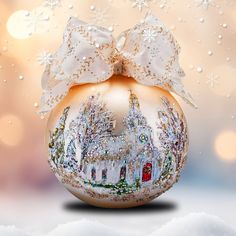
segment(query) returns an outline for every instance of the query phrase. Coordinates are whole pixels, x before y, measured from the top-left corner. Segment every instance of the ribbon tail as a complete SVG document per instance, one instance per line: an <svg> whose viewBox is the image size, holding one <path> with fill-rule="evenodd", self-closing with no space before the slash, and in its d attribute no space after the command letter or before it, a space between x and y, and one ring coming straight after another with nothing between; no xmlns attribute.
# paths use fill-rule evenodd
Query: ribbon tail
<svg viewBox="0 0 236 236"><path fill-rule="evenodd" d="M190 93L184 89L184 87L182 83L180 82L179 81L176 85L173 80L172 83L173 81L173 87L171 89L172 93L173 92L182 98L186 103L190 105L196 109L198 108L198 107L194 101L194 100Z"/></svg>
<svg viewBox="0 0 236 236"><path fill-rule="evenodd" d="M42 94L40 105L38 113L41 115L45 115L45 114L53 109L67 94L70 87L71 87L71 83L68 83L68 81L62 81L59 83L51 88L45 89Z"/></svg>
<svg viewBox="0 0 236 236"><path fill-rule="evenodd" d="M189 93L185 91L183 92L180 94L181 93L177 93L186 103L190 105L196 109L198 108L198 107L195 102L190 93Z"/></svg>

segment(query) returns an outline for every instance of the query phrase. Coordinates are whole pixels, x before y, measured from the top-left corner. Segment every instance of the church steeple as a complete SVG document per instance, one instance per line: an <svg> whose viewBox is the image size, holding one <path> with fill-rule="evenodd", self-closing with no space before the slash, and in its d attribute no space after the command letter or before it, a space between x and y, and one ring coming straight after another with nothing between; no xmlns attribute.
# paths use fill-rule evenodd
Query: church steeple
<svg viewBox="0 0 236 236"><path fill-rule="evenodd" d="M146 119L143 115L141 111L139 101L137 95L135 94L130 90L129 103L129 109L128 114L124 119L124 124L128 129L133 131L138 129L139 126L146 126L147 124Z"/></svg>
<svg viewBox="0 0 236 236"><path fill-rule="evenodd" d="M136 94L133 93L132 90L128 90L130 91L129 102L129 108L132 109L136 108L136 109L140 110L140 105L138 100L138 96L137 98Z"/></svg>

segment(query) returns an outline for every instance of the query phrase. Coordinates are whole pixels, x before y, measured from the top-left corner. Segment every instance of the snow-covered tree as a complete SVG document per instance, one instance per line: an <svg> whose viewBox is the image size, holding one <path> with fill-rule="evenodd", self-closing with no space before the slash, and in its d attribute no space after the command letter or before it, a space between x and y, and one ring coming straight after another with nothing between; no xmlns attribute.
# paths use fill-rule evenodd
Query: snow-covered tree
<svg viewBox="0 0 236 236"><path fill-rule="evenodd" d="M75 139L72 139L69 143L67 147L66 153L66 157L64 161L63 166L66 170L74 172L75 171L78 169L78 160L76 158L76 150Z"/></svg>
<svg viewBox="0 0 236 236"><path fill-rule="evenodd" d="M101 101L100 96L99 94L98 94L94 96L90 96L81 106L80 110L79 115L76 120L77 126L77 133L78 143L81 149L85 152L89 146L93 141L93 140L98 139L105 136L110 136L114 128L114 121L115 123L112 113L107 108L105 104Z"/></svg>
<svg viewBox="0 0 236 236"><path fill-rule="evenodd" d="M163 164L163 168L166 170L171 169L170 166L171 162L175 162L179 166L180 163L183 158L182 156L186 149L187 145L187 128L184 122L184 118L181 116L179 114L170 104L168 100L164 97L162 97L163 108L165 109L158 111L158 115L159 119L158 127L160 135L159 137L161 143L160 148L162 153L164 153L165 157Z"/></svg>
<svg viewBox="0 0 236 236"><path fill-rule="evenodd" d="M68 107L64 109L63 113L58 122L54 131L50 134L49 151L51 158L52 162L57 166L63 163L65 155L65 149L64 151L65 142L64 135L65 125L68 114L70 107Z"/></svg>

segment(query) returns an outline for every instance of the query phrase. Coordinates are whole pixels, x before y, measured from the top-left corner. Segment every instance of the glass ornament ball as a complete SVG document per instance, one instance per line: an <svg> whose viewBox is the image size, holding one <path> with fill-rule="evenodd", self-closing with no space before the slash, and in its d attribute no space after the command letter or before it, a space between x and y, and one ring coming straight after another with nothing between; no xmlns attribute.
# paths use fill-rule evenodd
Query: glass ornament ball
<svg viewBox="0 0 236 236"><path fill-rule="evenodd" d="M185 162L188 148L188 137L186 120L180 106L170 93L158 87L147 86L137 83L134 79L114 74L108 81L96 84L87 84L73 86L65 97L50 114L47 130L48 161L51 168L59 180L70 192L83 201L92 205L109 208L124 208L142 205L154 199L170 188L179 178L181 170Z"/></svg>

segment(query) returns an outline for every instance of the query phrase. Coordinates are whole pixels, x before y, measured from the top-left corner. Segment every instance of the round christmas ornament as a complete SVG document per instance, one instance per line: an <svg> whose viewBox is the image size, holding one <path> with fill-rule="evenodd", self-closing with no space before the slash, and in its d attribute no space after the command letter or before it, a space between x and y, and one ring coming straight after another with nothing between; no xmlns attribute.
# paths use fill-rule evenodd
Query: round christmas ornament
<svg viewBox="0 0 236 236"><path fill-rule="evenodd" d="M49 164L56 176L70 192L82 200L90 204L102 207L108 207L121 208L141 205L155 198L170 188L178 179L182 168L185 162L188 146L187 124L181 108L170 92L174 92L191 104L194 105L190 95L184 89L180 79L185 75L178 63L179 46L171 34L161 22L153 16L148 15L143 22L124 32L115 40L109 31L103 28L87 24L75 18L70 18L65 31L63 44L55 54L52 64L47 66L43 78L43 93L41 107L41 113L51 111L47 131L47 142L49 153Z"/></svg>

